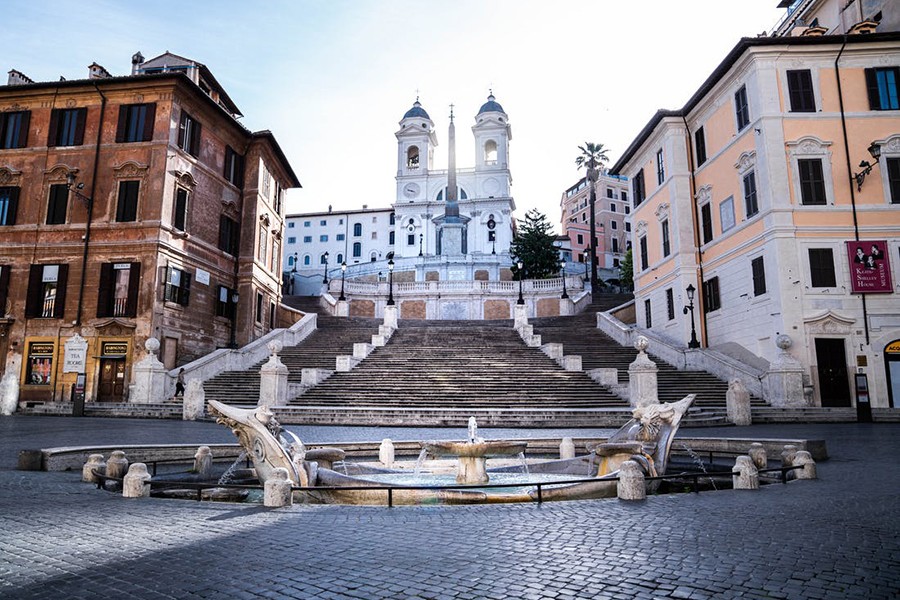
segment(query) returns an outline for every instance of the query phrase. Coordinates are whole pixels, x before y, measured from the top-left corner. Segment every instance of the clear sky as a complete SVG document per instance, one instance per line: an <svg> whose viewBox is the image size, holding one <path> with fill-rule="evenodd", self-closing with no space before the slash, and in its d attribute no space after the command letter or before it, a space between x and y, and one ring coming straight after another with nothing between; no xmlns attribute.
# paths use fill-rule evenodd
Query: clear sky
<svg viewBox="0 0 900 600"><path fill-rule="evenodd" d="M287 212L389 206L395 198L397 123L418 95L439 133L434 167L446 169L449 104L456 105L458 166L474 165L474 143L468 130L491 88L508 114L513 134L509 156L518 218L535 206L557 224L560 194L580 177L574 163L578 145L588 141L604 143L613 163L658 108L680 108L741 37L752 37L772 28L785 11L776 9L777 0L309 0L235 1L3 0L4 41L0 67L20 70L36 81L85 78L88 64L96 61L116 76L130 73L130 58L138 49L148 59L168 50L206 64L245 115L242 121L250 130L272 129L304 187L288 193Z"/></svg>

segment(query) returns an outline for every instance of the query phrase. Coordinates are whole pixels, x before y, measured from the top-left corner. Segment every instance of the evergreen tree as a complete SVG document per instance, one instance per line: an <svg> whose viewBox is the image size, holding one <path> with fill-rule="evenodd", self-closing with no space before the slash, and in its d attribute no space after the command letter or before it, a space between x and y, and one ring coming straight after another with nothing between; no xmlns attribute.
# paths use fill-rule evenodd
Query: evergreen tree
<svg viewBox="0 0 900 600"><path fill-rule="evenodd" d="M620 284L624 289L631 290L633 289L633 261L632 250L629 248L619 266L620 274Z"/></svg>
<svg viewBox="0 0 900 600"><path fill-rule="evenodd" d="M554 244L555 236L551 231L552 227L545 215L535 209L531 209L526 214L524 220L518 220L518 231L509 250L515 262L522 261L526 277L530 279L541 279L559 276L560 264L558 249ZM517 265L513 264L513 272L517 279L519 278Z"/></svg>

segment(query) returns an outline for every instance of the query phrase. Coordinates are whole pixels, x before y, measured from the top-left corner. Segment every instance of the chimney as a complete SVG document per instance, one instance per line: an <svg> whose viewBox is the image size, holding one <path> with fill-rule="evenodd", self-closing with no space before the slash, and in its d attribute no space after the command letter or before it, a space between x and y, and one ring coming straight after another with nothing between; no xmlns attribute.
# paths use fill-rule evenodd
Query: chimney
<svg viewBox="0 0 900 600"><path fill-rule="evenodd" d="M106 79L112 77L110 73L102 66L95 62L88 66L89 70L88 79Z"/></svg>
<svg viewBox="0 0 900 600"><path fill-rule="evenodd" d="M849 29L848 33L852 35L861 34L870 34L875 33L879 24L877 21L868 19L855 24Z"/></svg>
<svg viewBox="0 0 900 600"><path fill-rule="evenodd" d="M332 211L332 205L329 204L328 207L328 213L331 213Z"/></svg>
<svg viewBox="0 0 900 600"><path fill-rule="evenodd" d="M138 50L132 57L132 75L137 75L140 71L145 59L142 54Z"/></svg>
<svg viewBox="0 0 900 600"><path fill-rule="evenodd" d="M22 85L34 83L34 81L20 71L13 69L8 72L8 80L7 85Z"/></svg>

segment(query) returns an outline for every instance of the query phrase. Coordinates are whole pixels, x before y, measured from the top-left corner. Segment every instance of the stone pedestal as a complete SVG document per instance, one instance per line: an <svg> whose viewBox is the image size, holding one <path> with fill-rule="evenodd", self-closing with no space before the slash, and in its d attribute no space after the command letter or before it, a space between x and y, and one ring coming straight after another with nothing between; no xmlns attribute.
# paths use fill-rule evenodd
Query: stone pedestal
<svg viewBox="0 0 900 600"><path fill-rule="evenodd" d="M138 462L131 465L127 473L124 478L122 492L123 497L128 498L141 498L150 496L150 487L147 483L152 479L148 472L146 464Z"/></svg>
<svg viewBox="0 0 900 600"><path fill-rule="evenodd" d="M579 355L566 355L559 360L559 364L567 371L573 371L577 372L582 371L582 357Z"/></svg>
<svg viewBox="0 0 900 600"><path fill-rule="evenodd" d="M133 375L134 383L131 387L129 401L136 403L161 403L167 398L174 395L175 377L170 377L164 365L157 357L160 346L158 339L152 337L147 339L144 345L148 353L145 357L133 366Z"/></svg>
<svg viewBox="0 0 900 600"><path fill-rule="evenodd" d="M739 379L734 379L729 382L729 387L726 393L726 405L727 419L731 422L738 426L749 426L752 422L750 400L750 393Z"/></svg>
<svg viewBox="0 0 900 600"><path fill-rule="evenodd" d="M486 457L480 456L458 456L458 468L456 482L462 484L473 484L486 483L490 480L486 472Z"/></svg>
<svg viewBox="0 0 900 600"><path fill-rule="evenodd" d="M559 343L546 343L541 346L542 352L549 357L555 360L560 360L563 356L563 344Z"/></svg>
<svg viewBox="0 0 900 600"><path fill-rule="evenodd" d="M798 451L794 458L794 465L803 467L802 469L794 471L797 479L806 480L817 479L817 473L816 464L809 451Z"/></svg>
<svg viewBox="0 0 900 600"><path fill-rule="evenodd" d="M659 404L658 393L657 374L658 368L644 351L649 345L648 339L640 335L635 342L634 346L639 352L637 358L629 367L629 383L630 403L632 407L641 407L651 404Z"/></svg>
<svg viewBox="0 0 900 600"><path fill-rule="evenodd" d="M340 302L340 300L336 302L335 311L335 316L342 317L349 317L349 302L345 300Z"/></svg>
<svg viewBox="0 0 900 600"><path fill-rule="evenodd" d="M290 506L292 503L292 486L287 469L280 467L274 469L273 473L266 481L264 485L264 506L272 508Z"/></svg>
<svg viewBox="0 0 900 600"><path fill-rule="evenodd" d="M194 459L193 472L205 478L209 477L212 471L212 465L213 467L211 449L207 446L200 446L195 454Z"/></svg>
<svg viewBox="0 0 900 600"><path fill-rule="evenodd" d="M281 342L272 340L268 345L271 355L267 363L260 368L260 392L258 406L284 406L287 402L288 376L288 369L280 360L277 354L283 349Z"/></svg>
<svg viewBox="0 0 900 600"><path fill-rule="evenodd" d="M619 478L617 486L617 495L620 500L644 500L646 496L645 476L638 463L632 460L628 460L623 462L619 468Z"/></svg>
<svg viewBox="0 0 900 600"><path fill-rule="evenodd" d="M560 446L560 459L563 460L571 459L575 458L575 447L573 439L570 437L566 437L562 439Z"/></svg>
<svg viewBox="0 0 900 600"><path fill-rule="evenodd" d="M759 489L759 481L758 470L749 456L738 456L735 465L732 470L733 476L733 485L734 489Z"/></svg>
<svg viewBox="0 0 900 600"><path fill-rule="evenodd" d="M386 467L391 467L395 458L395 449L391 440L386 438L382 442L379 448L379 461Z"/></svg>
<svg viewBox="0 0 900 600"><path fill-rule="evenodd" d="M560 316L570 316L575 314L574 307L574 302L569 298L560 298L559 311Z"/></svg>
<svg viewBox="0 0 900 600"><path fill-rule="evenodd" d="M202 383L199 379L190 379L187 383L183 398L183 420L192 421L205 417L205 392Z"/></svg>
<svg viewBox="0 0 900 600"><path fill-rule="evenodd" d="M398 327L398 309L397 305L392 305L384 307L384 325L395 329Z"/></svg>
<svg viewBox="0 0 900 600"><path fill-rule="evenodd" d="M83 466L82 473L82 481L97 484L100 478L93 472L104 473L106 469L106 463L102 454L91 454L86 462Z"/></svg>
<svg viewBox="0 0 900 600"><path fill-rule="evenodd" d="M0 382L0 415L7 416L11 415L17 410L19 395L19 385L18 378L15 372L7 371Z"/></svg>
<svg viewBox="0 0 900 600"><path fill-rule="evenodd" d="M312 387L319 384L330 376L333 372L332 370L317 368L301 368L301 384L306 387Z"/></svg>
<svg viewBox="0 0 900 600"><path fill-rule="evenodd" d="M751 444L748 454L751 459L758 470L763 470L767 468L767 453L765 447L760 442L755 442Z"/></svg>
<svg viewBox="0 0 900 600"><path fill-rule="evenodd" d="M522 304L516 304L514 307L514 328L519 329L523 326L528 324L528 321L526 305Z"/></svg>
<svg viewBox="0 0 900 600"><path fill-rule="evenodd" d="M340 372L347 372L353 369L361 360L361 359L348 355L341 355L336 357L335 371Z"/></svg>
<svg viewBox="0 0 900 600"><path fill-rule="evenodd" d="M763 385L764 399L771 405L775 407L803 407L808 405L808 400L804 393L802 365L787 352L793 343L789 335L782 334L776 337L776 344L779 349L776 359L772 362L768 371L764 377Z"/></svg>
<svg viewBox="0 0 900 600"><path fill-rule="evenodd" d="M374 349L374 345L367 343L354 343L353 348L353 356L356 358L363 359L367 357Z"/></svg>
<svg viewBox="0 0 900 600"><path fill-rule="evenodd" d="M586 371L587 375L598 383L605 386L614 386L618 385L618 369L614 368L597 368Z"/></svg>

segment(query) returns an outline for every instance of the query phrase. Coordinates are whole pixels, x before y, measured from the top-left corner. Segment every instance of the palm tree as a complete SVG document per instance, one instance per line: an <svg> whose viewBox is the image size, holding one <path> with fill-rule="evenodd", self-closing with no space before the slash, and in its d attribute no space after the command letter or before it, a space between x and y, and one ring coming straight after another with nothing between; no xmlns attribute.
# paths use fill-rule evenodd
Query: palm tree
<svg viewBox="0 0 900 600"><path fill-rule="evenodd" d="M597 263L597 246L595 216L596 191L594 185L598 178L598 167L603 167L608 160L607 152L602 143L587 142L582 146L577 147L581 153L575 160L577 168L586 168L585 182L589 189L589 211L591 276L590 276L592 295L598 291Z"/></svg>

